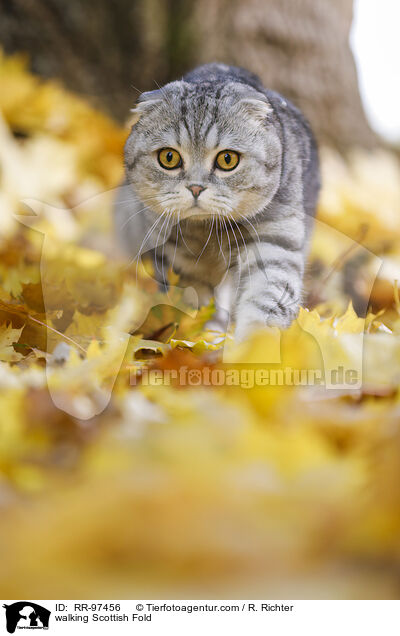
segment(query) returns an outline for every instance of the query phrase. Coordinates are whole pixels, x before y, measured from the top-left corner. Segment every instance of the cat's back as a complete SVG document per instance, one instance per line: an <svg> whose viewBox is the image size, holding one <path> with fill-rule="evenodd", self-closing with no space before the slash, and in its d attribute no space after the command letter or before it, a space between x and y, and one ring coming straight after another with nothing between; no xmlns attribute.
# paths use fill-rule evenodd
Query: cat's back
<svg viewBox="0 0 400 636"><path fill-rule="evenodd" d="M265 90L259 77L245 69L240 67L231 66L220 63L210 63L196 68L184 75L183 80L188 83L202 85L209 88L221 86L231 82L236 82L248 85L258 91L262 92Z"/></svg>

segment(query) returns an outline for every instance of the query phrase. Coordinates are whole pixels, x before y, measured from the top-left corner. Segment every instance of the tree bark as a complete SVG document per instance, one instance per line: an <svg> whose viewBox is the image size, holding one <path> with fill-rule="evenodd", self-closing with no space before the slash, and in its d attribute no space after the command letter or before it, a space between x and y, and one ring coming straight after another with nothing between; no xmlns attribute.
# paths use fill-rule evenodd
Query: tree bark
<svg viewBox="0 0 400 636"><path fill-rule="evenodd" d="M60 78L68 87L87 96L122 121L139 93L178 77L197 64L212 61L220 61L246 67L259 75L267 86L285 95L301 108L309 119L320 142L345 151L355 145L367 148L375 147L379 141L368 125L360 100L355 66L348 41L352 18L352 0L232 0L113 0L98 0L94 3L76 0L0 0L0 42L7 52L26 51L30 55L33 70L43 76Z"/></svg>
<svg viewBox="0 0 400 636"><path fill-rule="evenodd" d="M377 138L368 125L359 94L355 64L349 44L349 35L352 21L353 0L247 0L243 3L238 0L204 0L198 5L196 23L203 26L199 60L206 61L217 59L248 67L260 76L266 85L286 96L302 109L312 124L317 136L321 142L345 150L355 145L370 148L378 144ZM224 29L218 33L218 26L222 23ZM201 20L201 14L208 18Z"/></svg>

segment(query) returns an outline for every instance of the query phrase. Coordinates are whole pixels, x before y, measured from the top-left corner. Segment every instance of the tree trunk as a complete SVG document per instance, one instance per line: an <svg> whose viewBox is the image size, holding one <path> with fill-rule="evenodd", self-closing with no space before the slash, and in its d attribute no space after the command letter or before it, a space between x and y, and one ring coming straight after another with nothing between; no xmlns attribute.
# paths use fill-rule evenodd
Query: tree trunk
<svg viewBox="0 0 400 636"><path fill-rule="evenodd" d="M199 58L202 62L218 59L239 65L246 66L259 75L267 86L283 94L301 108L311 122L319 140L342 150L357 145L369 148L378 144L377 138L368 125L360 99L355 65L349 43L349 36L352 20L353 0L247 0L243 3L238 0L203 0L198 6L197 24L203 27ZM201 15L208 17L201 20ZM217 29L222 24L223 30Z"/></svg>
<svg viewBox="0 0 400 636"><path fill-rule="evenodd" d="M199 63L217 60L246 67L260 75L265 85L284 94L302 109L310 120L319 140L343 151L354 145L370 148L379 142L368 126L359 95L355 67L348 41L352 17L352 0L237 0L113 0L98 0L94 3L76 0L0 0L0 42L7 52L24 51L29 53L34 71L46 77L58 77L73 90L86 95L121 120L125 118L139 91L148 90L182 75L185 71Z"/></svg>

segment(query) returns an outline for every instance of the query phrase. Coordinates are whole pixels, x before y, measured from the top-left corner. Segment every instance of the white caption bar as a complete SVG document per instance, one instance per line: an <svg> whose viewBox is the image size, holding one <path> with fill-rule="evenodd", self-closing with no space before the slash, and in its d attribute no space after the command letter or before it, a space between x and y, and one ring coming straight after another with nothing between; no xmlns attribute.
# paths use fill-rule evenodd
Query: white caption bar
<svg viewBox="0 0 400 636"><path fill-rule="evenodd" d="M237 600L173 600L143 600L101 601L55 600L15 601L6 600L0 602L0 634L12 633L21 636L35 632L35 636L42 634L86 635L97 634L131 634L188 636L223 634L228 630L240 634L284 636L288 635L327 636L361 633L365 636L383 633L387 636L400 634L400 601L339 601Z"/></svg>

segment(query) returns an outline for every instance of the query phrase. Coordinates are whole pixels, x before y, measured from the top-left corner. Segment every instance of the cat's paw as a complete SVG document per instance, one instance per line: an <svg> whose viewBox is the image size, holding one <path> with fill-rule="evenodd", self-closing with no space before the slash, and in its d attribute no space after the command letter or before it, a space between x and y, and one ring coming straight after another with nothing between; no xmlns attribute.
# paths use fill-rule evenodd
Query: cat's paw
<svg viewBox="0 0 400 636"><path fill-rule="evenodd" d="M204 326L204 331L213 332L217 333L218 334L222 334L226 333L227 329L227 323L214 318L207 321Z"/></svg>
<svg viewBox="0 0 400 636"><path fill-rule="evenodd" d="M229 314L225 309L218 307L213 316L205 323L204 328L206 331L215 332L222 334L226 333L228 331L229 321Z"/></svg>

